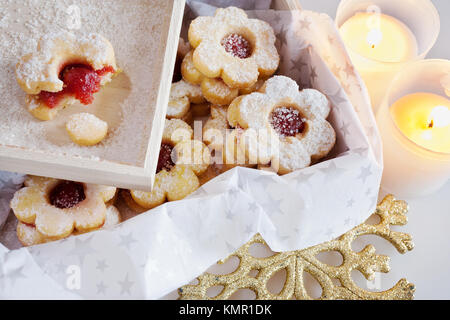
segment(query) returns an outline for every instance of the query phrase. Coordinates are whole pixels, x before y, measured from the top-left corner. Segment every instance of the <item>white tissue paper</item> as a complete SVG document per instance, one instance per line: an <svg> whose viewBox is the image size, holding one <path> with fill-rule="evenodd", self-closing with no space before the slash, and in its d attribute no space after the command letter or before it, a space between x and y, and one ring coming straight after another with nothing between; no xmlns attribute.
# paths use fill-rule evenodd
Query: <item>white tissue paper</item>
<svg viewBox="0 0 450 320"><path fill-rule="evenodd" d="M235 1L248 11L249 16L267 21L275 30L281 61L279 73L297 80L300 86L316 88L327 95L332 104L332 111L329 119L337 133L337 144L328 158L308 168L283 176L263 171L238 167L213 179L185 200L168 203L130 219L113 229L94 232L34 247L20 248L15 237L15 218L9 208L9 200L22 183L23 176L4 172L0 174L0 227L4 225L0 233L0 256L0 298L42 298L77 299L90 298L153 299L158 298L189 282L217 261L229 255L259 232L274 251L290 251L312 246L339 236L365 220L375 210L382 171L380 140L365 87L350 61L332 20L327 15L306 11L297 12L268 10L271 1ZM230 5L230 1L209 0L202 2L188 0L183 27L184 36L191 19L199 15L213 15L215 10L214 4L221 6Z"/></svg>

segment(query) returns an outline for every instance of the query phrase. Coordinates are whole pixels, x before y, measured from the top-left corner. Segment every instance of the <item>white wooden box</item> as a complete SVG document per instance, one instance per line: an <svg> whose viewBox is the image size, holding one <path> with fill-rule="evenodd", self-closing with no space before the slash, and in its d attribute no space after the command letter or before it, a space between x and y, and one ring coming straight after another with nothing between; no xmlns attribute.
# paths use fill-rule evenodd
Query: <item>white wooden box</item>
<svg viewBox="0 0 450 320"><path fill-rule="evenodd" d="M0 0L0 149L0 170L10 171L98 184L113 185L118 187L149 190L153 184L178 43L184 8L184 0L129 0L125 1L109 0L74 0L69 7L64 0L32 0L12 1ZM54 120L45 122L39 121L29 114L25 105L25 93L19 88L15 78L15 65L22 55L35 50L37 41L42 35L59 30L66 30L76 33L99 33L109 39L114 47L118 66L124 71L96 95L94 103L88 106L76 104L61 111ZM110 130L106 139L99 145L92 147L79 147L72 142L65 131L64 126L68 116L79 112L89 112L108 122Z"/></svg>

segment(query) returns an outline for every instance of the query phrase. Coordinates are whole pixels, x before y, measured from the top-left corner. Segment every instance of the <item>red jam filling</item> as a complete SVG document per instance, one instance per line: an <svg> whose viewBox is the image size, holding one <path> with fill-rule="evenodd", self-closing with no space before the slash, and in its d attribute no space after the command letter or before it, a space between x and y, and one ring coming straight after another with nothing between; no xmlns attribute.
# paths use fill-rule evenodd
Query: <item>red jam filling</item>
<svg viewBox="0 0 450 320"><path fill-rule="evenodd" d="M272 126L277 133L282 136L294 136L299 133L302 133L305 128L305 121L302 117L299 111L293 108L287 107L279 107L272 112L270 116L270 122Z"/></svg>
<svg viewBox="0 0 450 320"><path fill-rule="evenodd" d="M114 68L110 66L105 67L99 70L94 70L89 66L81 64L75 64L64 67L59 76L64 83L63 90L59 92L52 92L42 91L39 95L39 100L44 103L50 108L56 107L65 96L72 96L85 105L91 104L95 97L92 95L100 90L101 77L105 76L106 74L115 72Z"/></svg>
<svg viewBox="0 0 450 320"><path fill-rule="evenodd" d="M170 144L162 143L160 150L157 167L157 173L161 171L162 170L170 171L175 165L174 161L172 159L172 154L173 148Z"/></svg>
<svg viewBox="0 0 450 320"><path fill-rule="evenodd" d="M250 43L243 36L234 33L229 35L222 39L221 44L224 47L225 51L234 56L243 59L250 57L252 52Z"/></svg>
<svg viewBox="0 0 450 320"><path fill-rule="evenodd" d="M50 203L54 206L58 208L63 209L71 208L75 206L81 202L86 199L84 188L83 184L81 183L69 181L63 181L53 188L49 196Z"/></svg>

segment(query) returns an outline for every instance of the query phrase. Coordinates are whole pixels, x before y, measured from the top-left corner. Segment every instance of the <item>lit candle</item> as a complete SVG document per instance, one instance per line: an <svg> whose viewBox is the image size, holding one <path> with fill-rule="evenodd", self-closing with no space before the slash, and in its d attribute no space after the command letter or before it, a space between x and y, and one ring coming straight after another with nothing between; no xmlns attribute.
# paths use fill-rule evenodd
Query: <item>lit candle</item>
<svg viewBox="0 0 450 320"><path fill-rule="evenodd" d="M369 2L364 0L342 0L338 8L336 19L337 25L352 62L364 81L369 92L373 109L377 110L385 94L390 82L397 72L407 64L411 62L423 59L434 44L439 33L440 26L439 15L430 0L411 0L407 7L402 1L388 0L373 0Z"/></svg>
<svg viewBox="0 0 450 320"><path fill-rule="evenodd" d="M403 97L397 101L391 106L390 111L393 119L398 128L405 136L418 145L431 151L450 154L450 100L438 95L430 93L414 93Z"/></svg>
<svg viewBox="0 0 450 320"><path fill-rule="evenodd" d="M359 12L345 22L340 28L341 35L347 47L351 49L358 54L370 59L385 62L402 62L416 57L418 52L416 39L410 29L401 21L393 17L384 14L365 12Z"/></svg>
<svg viewBox="0 0 450 320"><path fill-rule="evenodd" d="M410 64L396 75L377 113L377 122L383 145L384 168L382 182L382 187L387 191L403 198L427 195L439 190L450 179L450 104L449 93L450 85L447 81L450 74L450 60L424 60Z"/></svg>

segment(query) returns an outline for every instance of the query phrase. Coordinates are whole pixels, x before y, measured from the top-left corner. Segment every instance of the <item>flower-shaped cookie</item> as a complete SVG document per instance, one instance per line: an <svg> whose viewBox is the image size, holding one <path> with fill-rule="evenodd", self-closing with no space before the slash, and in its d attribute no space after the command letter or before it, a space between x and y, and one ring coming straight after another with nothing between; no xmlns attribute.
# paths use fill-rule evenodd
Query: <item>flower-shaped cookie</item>
<svg viewBox="0 0 450 320"><path fill-rule="evenodd" d="M240 138L240 143L249 159L263 165L271 163L281 175L310 165L312 160L316 160L327 155L334 145L336 137L334 129L326 119L330 111L330 105L325 95L314 89L305 89L301 91L295 81L285 76L275 76L266 81L260 91L236 98L228 109L227 117L231 126L243 128Z"/></svg>
<svg viewBox="0 0 450 320"><path fill-rule="evenodd" d="M184 57L181 70L184 80L190 83L200 85L203 95L208 102L218 105L228 105L239 95L248 94L255 91L261 87L264 82L263 80L259 80L250 87L243 89L236 89L230 88L221 78L209 78L200 73L195 67L192 60L192 50Z"/></svg>
<svg viewBox="0 0 450 320"><path fill-rule="evenodd" d="M191 103L198 104L204 103L205 101L202 94L201 88L197 85L191 84L183 80L177 82L172 84L170 96L167 110L166 117L169 119L175 118L184 120L188 118L188 115L190 111Z"/></svg>
<svg viewBox="0 0 450 320"><path fill-rule="evenodd" d="M152 192L146 192L134 190L130 191L131 196L136 203L143 208L150 209L165 202L166 200L171 201L180 200L196 190L200 185L199 180L197 176L206 171L210 163L210 153L208 148L201 142L196 140L192 140L193 134L193 130L188 124L181 120L177 119L166 120L158 162L154 186Z"/></svg>
<svg viewBox="0 0 450 320"><path fill-rule="evenodd" d="M209 78L222 78L227 85L232 88L249 88L257 81L259 76L268 77L272 75L278 67L279 61L279 56L275 46L276 39L273 30L269 24L257 19L249 19L243 10L235 7L229 7L225 9L217 9L214 17L199 17L192 21L188 33L189 41L194 50L192 59L195 66L203 75Z"/></svg>
<svg viewBox="0 0 450 320"><path fill-rule="evenodd" d="M28 110L37 118L43 120L52 120L56 115L57 111L71 104L76 100L84 104L89 104L93 102L93 94L99 91L102 86L111 81L112 76L118 72L113 48L110 42L101 35L93 34L78 37L68 31L46 35L40 39L36 51L21 58L16 67L16 74L17 82L28 95L27 100Z"/></svg>
<svg viewBox="0 0 450 320"><path fill-rule="evenodd" d="M43 238L54 240L65 238L75 232L87 232L98 228L104 224L107 212L105 203L112 199L115 195L116 191L116 187L111 187L67 181L49 178L35 177L28 177L25 183L25 187L17 191L11 201L11 207L18 220L23 223L29 225L34 226L39 234Z"/></svg>
<svg viewBox="0 0 450 320"><path fill-rule="evenodd" d="M56 239L47 237L40 233L34 225L30 225L19 221L17 225L17 235L19 240L23 246L31 246L49 242L53 241ZM113 227L121 222L121 215L118 209L113 205L108 204L106 208L106 214L105 223L97 229L107 229ZM82 232L74 231L72 235L82 234Z"/></svg>

